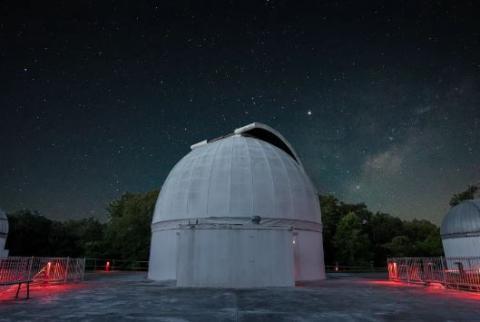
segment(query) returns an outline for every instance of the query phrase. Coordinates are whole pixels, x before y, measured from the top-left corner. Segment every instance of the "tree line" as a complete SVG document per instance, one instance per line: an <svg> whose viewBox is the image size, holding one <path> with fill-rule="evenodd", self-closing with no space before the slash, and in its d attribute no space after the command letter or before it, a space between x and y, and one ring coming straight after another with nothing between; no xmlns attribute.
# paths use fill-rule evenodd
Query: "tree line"
<svg viewBox="0 0 480 322"><path fill-rule="evenodd" d="M384 266L387 257L420 256L442 256L442 246L439 227L427 220L405 220L380 212L374 213L368 210L365 204L349 204L341 202L333 196L323 196L321 200L325 261L327 265L368 266Z"/></svg>
<svg viewBox="0 0 480 322"><path fill-rule="evenodd" d="M59 221L49 219L36 211L26 210L21 210L7 215L9 220L9 231L6 246L11 256L44 256L106 258L110 258L130 260L148 260L150 240L150 227L155 204L158 194L158 190L145 193L126 193L117 200L110 203L107 208L107 221L104 223L93 217L75 220Z"/></svg>
<svg viewBox="0 0 480 322"><path fill-rule="evenodd" d="M57 256L111 258L127 260L148 260L150 240L150 227L158 191L144 193L126 193L108 205L106 223L94 218L62 221L51 220L35 211L23 210L8 214L10 229L6 246L10 251L10 256ZM320 196L322 214L325 261L327 265L341 265L362 266L367 265L384 266L387 256L439 256L443 254L439 227L427 220L403 220L385 213L370 211L365 204L351 204L345 203L330 195ZM466 191L453 196L450 202L453 206L466 199L473 199L478 188L470 186Z"/></svg>

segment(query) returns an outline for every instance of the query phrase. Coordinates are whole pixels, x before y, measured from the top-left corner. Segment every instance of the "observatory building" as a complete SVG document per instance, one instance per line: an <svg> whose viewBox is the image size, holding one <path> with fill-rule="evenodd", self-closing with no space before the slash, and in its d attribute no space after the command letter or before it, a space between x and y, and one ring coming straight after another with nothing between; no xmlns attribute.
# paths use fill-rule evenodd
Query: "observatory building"
<svg viewBox="0 0 480 322"><path fill-rule="evenodd" d="M451 208L444 218L442 222L440 230L441 234L445 257L480 257L480 199L474 199L465 201Z"/></svg>
<svg viewBox="0 0 480 322"><path fill-rule="evenodd" d="M176 280L177 286L236 287L293 286L298 281L325 279L321 216L318 196L296 153L288 142L278 132L267 126L259 123L252 123L220 138L200 142L191 146L191 151L174 166L163 185L156 204L152 224L152 235L148 277L154 280Z"/></svg>
<svg viewBox="0 0 480 322"><path fill-rule="evenodd" d="M8 250L5 249L5 246L8 233L9 230L8 219L5 213L0 209L0 258L7 257L8 255Z"/></svg>

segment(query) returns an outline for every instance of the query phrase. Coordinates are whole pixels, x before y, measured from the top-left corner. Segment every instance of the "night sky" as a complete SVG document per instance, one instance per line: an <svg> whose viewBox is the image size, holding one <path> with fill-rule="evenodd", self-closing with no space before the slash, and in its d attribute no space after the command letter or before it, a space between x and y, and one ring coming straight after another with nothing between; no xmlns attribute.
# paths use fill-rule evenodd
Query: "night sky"
<svg viewBox="0 0 480 322"><path fill-rule="evenodd" d="M136 1L1 1L0 6L0 208L10 211L26 208L34 209L51 218L64 219L94 216L104 219L106 204L126 191L142 192L160 188L171 167L188 151L191 144L228 133L240 126L256 121L266 123L279 131L293 144L320 193L332 193L345 202L364 202L374 211L384 211L405 219L424 218L439 223L448 206L451 195L480 180L480 19L472 3L405 1L370 2L358 1L313 3L269 0L247 4L243 1L182 1L160 2Z"/></svg>

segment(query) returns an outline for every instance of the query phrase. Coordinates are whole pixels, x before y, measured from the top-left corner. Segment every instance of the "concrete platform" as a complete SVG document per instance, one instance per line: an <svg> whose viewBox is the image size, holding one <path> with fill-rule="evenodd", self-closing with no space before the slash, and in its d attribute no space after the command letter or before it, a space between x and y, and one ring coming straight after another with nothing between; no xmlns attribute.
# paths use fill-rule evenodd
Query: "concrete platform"
<svg viewBox="0 0 480 322"><path fill-rule="evenodd" d="M322 282L293 288L228 289L203 288L199 289L172 287L172 283L162 283L147 281L144 273L113 273L91 274L86 282L77 285L33 286L30 300L14 300L9 292L3 293L0 299L0 321L28 320L115 321L129 320L182 321L383 321L400 320L433 321L480 320L480 295L471 293L447 290L439 288L405 285L386 281L384 274L337 274Z"/></svg>

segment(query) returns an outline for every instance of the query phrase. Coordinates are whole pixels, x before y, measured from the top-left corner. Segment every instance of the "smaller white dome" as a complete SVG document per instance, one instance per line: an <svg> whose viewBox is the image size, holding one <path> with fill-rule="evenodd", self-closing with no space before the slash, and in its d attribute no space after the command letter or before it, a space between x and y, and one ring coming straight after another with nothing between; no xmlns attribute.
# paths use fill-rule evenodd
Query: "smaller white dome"
<svg viewBox="0 0 480 322"><path fill-rule="evenodd" d="M5 213L5 212L0 209L0 236L1 238L4 234L5 236L7 235L9 230L8 219Z"/></svg>
<svg viewBox="0 0 480 322"><path fill-rule="evenodd" d="M451 208L443 219L440 231L443 238L450 238L470 236L480 235L480 199L473 200L467 200Z"/></svg>

